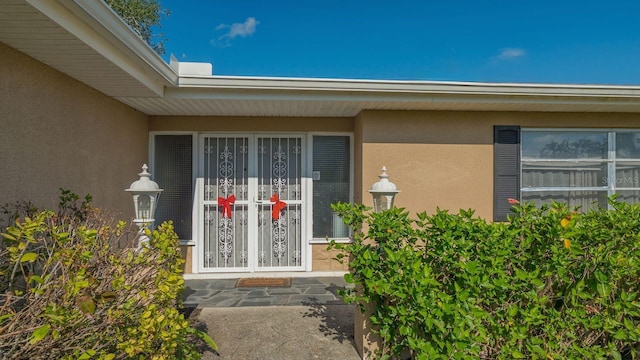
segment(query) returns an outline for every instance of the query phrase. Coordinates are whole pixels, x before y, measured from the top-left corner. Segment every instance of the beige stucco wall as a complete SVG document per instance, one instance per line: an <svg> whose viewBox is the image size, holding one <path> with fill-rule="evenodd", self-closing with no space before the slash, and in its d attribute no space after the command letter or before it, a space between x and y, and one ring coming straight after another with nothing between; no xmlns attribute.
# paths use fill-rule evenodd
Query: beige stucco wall
<svg viewBox="0 0 640 360"><path fill-rule="evenodd" d="M333 259L338 255L338 251L334 250L327 250L328 244L312 244L312 271L328 271L335 272L348 271L348 258L344 258L344 260L342 264L336 260Z"/></svg>
<svg viewBox="0 0 640 360"><path fill-rule="evenodd" d="M182 256L185 261L184 265L183 266L183 273L186 274L191 274L193 271L193 254L194 246L188 245L181 245L180 248Z"/></svg>
<svg viewBox="0 0 640 360"><path fill-rule="evenodd" d="M391 179L402 192L396 196L396 205L405 208L412 213L423 211L433 212L438 207L455 211L469 208L476 209L476 215L492 220L493 207L493 125L519 125L523 127L561 128L580 127L611 128L640 127L640 115L621 113L537 113L515 112L455 112L451 111L429 112L365 111L358 116L354 125L356 142L355 156L356 169L363 169L361 178L356 170L355 184L356 200L360 194L364 203L370 206L373 202L367 191L376 180L383 164L387 167Z"/></svg>
<svg viewBox="0 0 640 360"><path fill-rule="evenodd" d="M0 43L0 204L22 200L29 200L40 206L54 207L58 202L59 188L66 188L83 196L88 193L92 194L95 205L118 213L124 219L132 216L132 199L124 191L137 176L141 166L148 158L148 121L147 116L21 53Z"/></svg>

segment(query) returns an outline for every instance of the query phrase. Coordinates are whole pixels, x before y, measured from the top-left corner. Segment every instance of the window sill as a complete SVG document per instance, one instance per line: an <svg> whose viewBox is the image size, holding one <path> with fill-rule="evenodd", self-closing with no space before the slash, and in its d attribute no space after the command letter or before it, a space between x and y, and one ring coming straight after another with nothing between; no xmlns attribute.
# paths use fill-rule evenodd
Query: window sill
<svg viewBox="0 0 640 360"><path fill-rule="evenodd" d="M195 246L196 244L194 240L180 240L179 246Z"/></svg>
<svg viewBox="0 0 640 360"><path fill-rule="evenodd" d="M309 244L324 244L328 245L333 240L337 243L350 243L352 242L351 238L338 238L332 239L318 238L314 238L309 241Z"/></svg>

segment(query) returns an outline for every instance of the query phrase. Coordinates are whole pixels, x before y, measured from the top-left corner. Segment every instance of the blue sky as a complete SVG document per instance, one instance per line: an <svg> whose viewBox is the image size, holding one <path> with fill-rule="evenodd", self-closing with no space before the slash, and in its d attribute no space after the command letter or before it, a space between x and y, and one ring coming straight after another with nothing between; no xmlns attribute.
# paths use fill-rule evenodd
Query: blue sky
<svg viewBox="0 0 640 360"><path fill-rule="evenodd" d="M421 1L339 0L161 0L162 5L171 11L171 15L164 19L161 31L167 39L165 60L172 53L181 61L212 62L215 75L405 80L598 84L623 84L640 85L640 2L635 0L582 1L566 0L503 0L427 0Z"/></svg>

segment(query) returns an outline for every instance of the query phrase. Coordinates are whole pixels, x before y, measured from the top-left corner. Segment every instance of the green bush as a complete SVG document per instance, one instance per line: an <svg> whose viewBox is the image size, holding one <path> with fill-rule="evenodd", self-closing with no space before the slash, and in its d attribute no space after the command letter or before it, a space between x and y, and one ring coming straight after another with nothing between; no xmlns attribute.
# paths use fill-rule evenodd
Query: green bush
<svg viewBox="0 0 640 360"><path fill-rule="evenodd" d="M370 319L382 339L381 358L396 358L408 350L413 359L636 359L640 348L640 300L638 296L638 282L640 278L640 206L611 201L614 209L577 213L560 204L539 208L529 204L514 206L513 216L505 223L489 223L474 216L473 211L461 211L456 215L439 209L432 216L422 213L412 220L402 209L393 209L380 214L370 213L361 205L339 204L333 207L355 231L352 243L330 245L343 252L337 258L341 261L348 255L351 272L344 278L357 286L344 294L348 301L359 304L364 313L366 304L370 304Z"/></svg>
<svg viewBox="0 0 640 360"><path fill-rule="evenodd" d="M77 195L63 190L59 211L38 211L28 204L13 212L5 210L14 223L2 232L3 243L0 247L0 358L11 359L49 358L54 359L197 359L201 357L196 348L197 339L202 339L215 348L214 344L206 334L192 327L179 310L179 298L184 286L181 268L183 261L178 246L178 239L170 223L161 224L156 231L146 233L151 239L141 247L116 248L115 244L129 243L136 244L138 239L137 229L127 228L124 223L111 221L97 209L90 207L90 196L80 203Z"/></svg>

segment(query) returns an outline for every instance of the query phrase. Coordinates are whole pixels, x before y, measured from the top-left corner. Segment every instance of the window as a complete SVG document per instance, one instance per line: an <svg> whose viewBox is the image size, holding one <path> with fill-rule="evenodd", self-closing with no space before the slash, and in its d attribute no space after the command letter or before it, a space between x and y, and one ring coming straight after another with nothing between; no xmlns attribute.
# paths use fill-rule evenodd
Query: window
<svg viewBox="0 0 640 360"><path fill-rule="evenodd" d="M313 136L313 238L348 238L348 228L331 208L331 204L339 202L351 202L350 191L351 187L350 178L350 136Z"/></svg>
<svg viewBox="0 0 640 360"><path fill-rule="evenodd" d="M615 142L609 142L610 131L560 131L538 130L523 130L522 135L521 181L522 201L534 201L538 205L554 201L567 203L571 207L577 206L586 209L594 207L607 207L607 197L613 189L609 187L609 164L615 164L615 156L611 156L610 145L615 146Z"/></svg>
<svg viewBox="0 0 640 360"><path fill-rule="evenodd" d="M518 159L519 165L519 193L515 194L511 191L509 196L524 201L531 201L539 205L553 201L566 203L571 207L578 207L585 209L600 207L608 208L607 197L616 194L619 200L635 203L640 201L640 130L578 129L522 129L511 127L520 136L510 144L519 144L520 149L508 148L502 156ZM513 169L513 162L498 162L498 155L504 148L505 136L499 137L498 132L504 132L507 127L496 127L496 133L494 149L494 162L497 174ZM504 201L497 196L507 197L499 192L500 185L496 180L495 207L504 211ZM506 211L499 217L494 220L506 220Z"/></svg>
<svg viewBox="0 0 640 360"><path fill-rule="evenodd" d="M163 190L160 196L155 216L156 225L168 220L172 220L176 232L181 240L192 240L192 236L193 178L192 166L193 158L193 135L154 135L154 158L153 177Z"/></svg>

